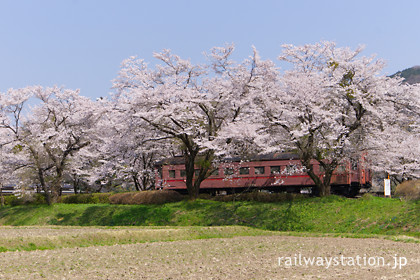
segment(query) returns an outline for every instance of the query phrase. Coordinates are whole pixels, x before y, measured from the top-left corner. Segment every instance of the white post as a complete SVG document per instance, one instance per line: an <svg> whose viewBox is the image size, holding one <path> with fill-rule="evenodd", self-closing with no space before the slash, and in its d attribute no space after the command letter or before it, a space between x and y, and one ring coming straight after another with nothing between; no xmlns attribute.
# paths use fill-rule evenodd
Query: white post
<svg viewBox="0 0 420 280"><path fill-rule="evenodd" d="M384 196L387 197L387 196L391 197L391 186L389 177L389 173L388 175L388 179L384 179Z"/></svg>

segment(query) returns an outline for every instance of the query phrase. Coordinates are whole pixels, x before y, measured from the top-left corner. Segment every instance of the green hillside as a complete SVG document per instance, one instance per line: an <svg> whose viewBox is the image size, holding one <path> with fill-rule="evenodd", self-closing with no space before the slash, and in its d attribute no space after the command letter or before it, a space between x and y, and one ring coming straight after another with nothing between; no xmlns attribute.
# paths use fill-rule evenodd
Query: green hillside
<svg viewBox="0 0 420 280"><path fill-rule="evenodd" d="M406 82L410 84L420 83L420 66L414 66L412 67L398 72L392 75L391 77L397 76L401 76L405 81Z"/></svg>

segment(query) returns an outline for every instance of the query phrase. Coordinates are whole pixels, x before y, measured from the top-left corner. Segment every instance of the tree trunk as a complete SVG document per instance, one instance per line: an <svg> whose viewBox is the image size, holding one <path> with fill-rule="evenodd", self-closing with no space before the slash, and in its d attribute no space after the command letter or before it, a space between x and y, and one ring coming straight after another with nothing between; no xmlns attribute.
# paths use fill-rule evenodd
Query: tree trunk
<svg viewBox="0 0 420 280"><path fill-rule="evenodd" d="M194 184L195 161L195 155L190 155L186 152L184 156L185 161L186 179L186 185L187 189L190 199L194 200L198 198L199 190L196 184Z"/></svg>
<svg viewBox="0 0 420 280"><path fill-rule="evenodd" d="M136 175L132 175L133 180L135 187L135 188L137 191L141 191L141 187L140 186L137 178Z"/></svg>
<svg viewBox="0 0 420 280"><path fill-rule="evenodd" d="M146 174L144 172L141 178L141 182L142 182L141 188L144 190L149 190L154 188L153 185L153 181L150 177L149 174Z"/></svg>
<svg viewBox="0 0 420 280"><path fill-rule="evenodd" d="M186 181L188 193L191 199L197 199L200 191L200 187L202 182L208 177L209 171L211 167L211 159L213 156L213 151L206 151L203 157L200 155L197 163L198 167L198 174L195 174L195 170L198 153L197 149L193 154L195 155L194 158L186 156L185 158L186 176Z"/></svg>
<svg viewBox="0 0 420 280"><path fill-rule="evenodd" d="M77 188L78 186L78 182L74 180L73 183L73 188L74 194L78 194Z"/></svg>
<svg viewBox="0 0 420 280"><path fill-rule="evenodd" d="M0 184L0 189L1 203L2 208L4 206L4 202L3 189L3 184Z"/></svg>
<svg viewBox="0 0 420 280"><path fill-rule="evenodd" d="M52 183L51 190L51 201L52 203L56 203L61 196L62 192L62 169L57 169L56 172L56 176L53 181Z"/></svg>
<svg viewBox="0 0 420 280"><path fill-rule="evenodd" d="M302 161L303 167L304 165L307 171L306 172L308 175L313 181L315 185L312 192L313 195L322 197L331 195L331 182L332 174L335 169L337 165L335 163L327 164L323 162L322 164L320 161L320 166L324 167L325 172L323 175L319 174L319 175L315 174L312 163L311 165L310 163L310 159L307 159Z"/></svg>
<svg viewBox="0 0 420 280"><path fill-rule="evenodd" d="M42 169L43 168L38 168L38 178L40 182L40 186L43 191L44 191L44 195L46 202L48 205L52 205L52 200L50 190L46 185L44 177L44 173Z"/></svg>
<svg viewBox="0 0 420 280"><path fill-rule="evenodd" d="M329 184L325 184L323 181L322 183L319 187L319 196L322 197L329 196L331 193L331 185Z"/></svg>
<svg viewBox="0 0 420 280"><path fill-rule="evenodd" d="M211 166L211 162L213 155L213 151L209 150L205 152L202 158L200 154L200 161L197 160L199 156L200 148L190 139L188 135L184 135L181 139L185 145L184 149L184 155L186 178L186 185L187 189L190 199L194 200L198 198L201 183L208 176L208 172ZM199 172L195 177L195 169L197 163Z"/></svg>

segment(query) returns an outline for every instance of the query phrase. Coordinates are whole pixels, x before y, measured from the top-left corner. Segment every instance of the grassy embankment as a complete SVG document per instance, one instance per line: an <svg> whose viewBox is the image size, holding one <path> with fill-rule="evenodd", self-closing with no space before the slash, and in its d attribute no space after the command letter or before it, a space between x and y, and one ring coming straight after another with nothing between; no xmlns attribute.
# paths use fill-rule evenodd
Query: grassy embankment
<svg viewBox="0 0 420 280"><path fill-rule="evenodd" d="M69 247L163 241L251 235L272 235L283 234L316 236L373 237L384 235L388 238L419 242L420 234L420 201L407 201L396 199L368 197L367 199L349 199L332 196L325 198L307 198L288 202L268 203L239 201L231 202L222 202L207 200L185 201L160 205L61 204L51 206L37 205L6 207L0 209L0 225L25 226L105 226L114 228L102 231L95 229L84 231L80 229L57 227L48 230L56 230L55 234L47 238L42 234L36 234L38 227L33 228L35 233L20 235L12 230L22 228L8 227L1 228L0 251L47 249ZM166 228L141 228L137 226L152 226ZM213 227L215 226L236 226L234 227ZM118 226L136 226L121 228ZM411 236L407 239L401 236ZM25 230L31 231L31 227Z"/></svg>
<svg viewBox="0 0 420 280"><path fill-rule="evenodd" d="M369 197L365 199L348 199L340 197L333 196L325 198L307 198L288 202L266 203L240 201L232 202L221 202L208 200L184 201L159 205L58 204L52 206L38 205L7 207L0 209L0 225L13 225L17 226L40 225L104 226L214 226L235 225L248 226L265 230L328 233L347 233L396 235L401 234L420 237L420 201L407 201L396 199Z"/></svg>

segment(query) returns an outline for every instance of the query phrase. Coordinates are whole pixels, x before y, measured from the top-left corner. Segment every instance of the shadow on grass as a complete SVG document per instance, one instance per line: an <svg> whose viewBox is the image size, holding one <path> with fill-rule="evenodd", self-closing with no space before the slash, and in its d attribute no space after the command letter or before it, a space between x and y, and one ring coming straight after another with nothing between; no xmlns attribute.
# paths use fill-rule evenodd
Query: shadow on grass
<svg viewBox="0 0 420 280"><path fill-rule="evenodd" d="M0 218L3 222L2 223L6 225L20 226L27 225L37 224L37 220L33 217L33 212L37 212L39 209L46 208L52 208L52 206L44 205L26 205L22 206L18 206L1 208L0 213Z"/></svg>
<svg viewBox="0 0 420 280"><path fill-rule="evenodd" d="M279 231L287 231L300 230L306 228L303 222L299 209L293 201L288 201L275 204L271 204L254 202L241 202L219 203L198 203L198 207L188 207L202 213L202 221L205 225L210 226L237 225L246 226L268 230Z"/></svg>
<svg viewBox="0 0 420 280"><path fill-rule="evenodd" d="M52 224L59 225L69 225L92 226L129 226L134 225L138 226L149 225L168 225L173 216L171 210L164 206L157 206L155 207L139 205L134 206L116 205L105 205L103 206L91 206L86 208L80 216L76 217L72 214L61 214L57 215L56 220L51 222Z"/></svg>
<svg viewBox="0 0 420 280"><path fill-rule="evenodd" d="M301 213L293 207L293 203L291 200L288 204L287 208L279 213L278 214L280 215L272 215L271 220L273 221L272 223L268 223L265 229L279 231L289 231L304 230L305 228L306 227L302 224Z"/></svg>

